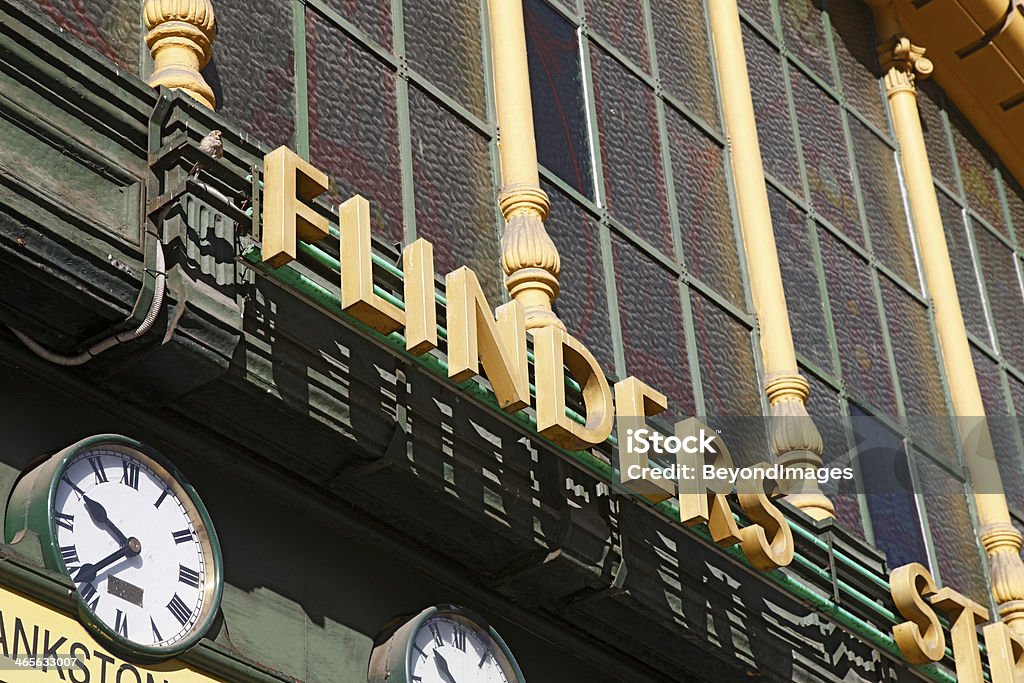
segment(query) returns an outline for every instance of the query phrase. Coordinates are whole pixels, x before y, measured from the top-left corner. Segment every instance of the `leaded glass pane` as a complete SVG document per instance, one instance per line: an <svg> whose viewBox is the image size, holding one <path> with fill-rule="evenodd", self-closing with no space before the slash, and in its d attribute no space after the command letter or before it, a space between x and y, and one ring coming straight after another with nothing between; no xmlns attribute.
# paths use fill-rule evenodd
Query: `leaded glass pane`
<svg viewBox="0 0 1024 683"><path fill-rule="evenodd" d="M1019 244L1024 243L1024 190L1005 170L1002 175L1006 198L1011 220L1013 224L1013 228Z"/></svg>
<svg viewBox="0 0 1024 683"><path fill-rule="evenodd" d="M694 414L694 402L678 282L676 277L624 239L614 234L612 241L615 264L616 287L627 373L641 378L667 395L671 404L665 418L676 419Z"/></svg>
<svg viewBox="0 0 1024 683"><path fill-rule="evenodd" d="M726 429L734 436L729 450L737 466L752 466L764 461L768 448L763 420L757 419L741 419L761 417L762 412L759 387L754 363L750 329L708 299L694 292L691 297L693 309L694 333L698 356L706 415L711 419L710 426Z"/></svg>
<svg viewBox="0 0 1024 683"><path fill-rule="evenodd" d="M403 241L403 232L401 183L395 181L402 176L398 137L398 121L394 74L342 32L315 13L307 13L307 50L311 162L330 176L330 196L340 202L355 194L361 194L370 201L375 222L374 231L394 242Z"/></svg>
<svg viewBox="0 0 1024 683"><path fill-rule="evenodd" d="M875 545L886 554L889 566L899 566L912 562L929 565L918 513L918 508L906 453L901 439L893 432L855 406L851 406L854 433L857 444L859 470L863 482Z"/></svg>
<svg viewBox="0 0 1024 683"><path fill-rule="evenodd" d="M932 175L954 191L958 188L944 118L942 113L946 106L945 97L941 90L932 82L919 80L917 84L918 92L918 105Z"/></svg>
<svg viewBox="0 0 1024 683"><path fill-rule="evenodd" d="M973 132L969 132L968 125L956 111L952 113L950 120L960 177L968 206L1004 236L1008 235L1000 201L997 180L994 170L996 163L987 147Z"/></svg>
<svg viewBox="0 0 1024 683"><path fill-rule="evenodd" d="M649 73L649 61L643 4L640 0L586 0L587 17L591 27L620 51L635 65Z"/></svg>
<svg viewBox="0 0 1024 683"><path fill-rule="evenodd" d="M390 0L320 0L327 6L336 11L364 31L375 41L381 45L388 48L392 47L392 16Z"/></svg>
<svg viewBox="0 0 1024 683"><path fill-rule="evenodd" d="M106 0L102 2L84 2L80 0L28 0L27 4L34 6L56 24L112 61L134 73L139 74L141 52L144 48L144 31L141 14L141 0Z"/></svg>
<svg viewBox="0 0 1024 683"><path fill-rule="evenodd" d="M793 74L794 92L805 166L812 203L816 211L842 230L849 237L863 245L863 237L852 177L852 168L845 142L842 120L838 103L805 76L794 69Z"/></svg>
<svg viewBox="0 0 1024 683"><path fill-rule="evenodd" d="M1021 342L1024 338L1024 301L1016 267L1016 259L1011 249L982 225L975 224L974 230L988 301L992 315L999 348L1003 355L1018 368L1024 368L1024 347Z"/></svg>
<svg viewBox="0 0 1024 683"><path fill-rule="evenodd" d="M674 253L668 210L655 104L652 90L623 67L607 53L595 48L591 53L595 74L595 88L601 149L607 193L607 204L612 214L656 247L668 254Z"/></svg>
<svg viewBox="0 0 1024 683"><path fill-rule="evenodd" d="M795 55L810 69L827 83L833 84L830 54L826 40L821 10L815 6L814 0L778 0L783 36L787 49Z"/></svg>
<svg viewBox="0 0 1024 683"><path fill-rule="evenodd" d="M719 128L719 115L711 62L711 56L703 12L693 11L693 6L676 0L651 0L651 9L656 42L660 81L671 94L689 106L713 127Z"/></svg>
<svg viewBox="0 0 1024 683"><path fill-rule="evenodd" d="M587 121L587 108L580 61L580 53L576 28L542 0L526 0L524 5L527 46L534 122L539 162L587 197L593 197L593 168Z"/></svg>
<svg viewBox="0 0 1024 683"><path fill-rule="evenodd" d="M772 16L771 0L747 0L739 4L741 11L746 13L756 22L759 27L769 35L775 35L774 22Z"/></svg>
<svg viewBox="0 0 1024 683"><path fill-rule="evenodd" d="M295 124L294 65L292 0L266 0L252 4L225 3L217 8L217 34L215 58L203 73L216 94L219 114L238 123L249 133L271 147L291 144Z"/></svg>
<svg viewBox="0 0 1024 683"><path fill-rule="evenodd" d="M673 179L684 251L683 257L689 271L712 286L741 308L745 308L743 284L735 234L732 223L725 167L722 148L669 106L666 111L672 161Z"/></svg>
<svg viewBox="0 0 1024 683"><path fill-rule="evenodd" d="M836 335L844 381L850 393L866 399L889 415L898 414L880 320L868 264L826 230L819 230L832 316L836 331Z"/></svg>
<svg viewBox="0 0 1024 683"><path fill-rule="evenodd" d="M988 325L982 301L966 226L961 208L942 191L938 189L937 197L955 278L960 305L967 330L987 342L989 338Z"/></svg>
<svg viewBox="0 0 1024 683"><path fill-rule="evenodd" d="M837 392L804 368L801 372L811 385L807 408L822 438L824 449L822 455L823 465L829 467L851 467L853 452L848 440L849 431L846 417ZM820 487L833 503L837 520L841 525L861 538L865 538L859 501L856 480L830 479Z"/></svg>
<svg viewBox="0 0 1024 683"><path fill-rule="evenodd" d="M784 288L796 350L830 373L835 373L829 343L819 280L814 260L806 216L778 191L769 186L768 193Z"/></svg>
<svg viewBox="0 0 1024 683"><path fill-rule="evenodd" d="M753 360L750 329L706 297L694 292L691 297L693 305L696 344L700 361L705 412L711 415L761 416L760 392Z"/></svg>
<svg viewBox="0 0 1024 683"><path fill-rule="evenodd" d="M886 101L878 77L874 23L870 8L860 0L826 0L837 58L837 62L844 95L848 103L881 131L888 131L888 124Z"/></svg>
<svg viewBox="0 0 1024 683"><path fill-rule="evenodd" d="M904 403L904 409L912 437L952 468L958 461L949 413L940 377L940 372L926 307L888 279L883 277L881 284L890 337Z"/></svg>
<svg viewBox="0 0 1024 683"><path fill-rule="evenodd" d="M942 585L959 591L982 604L988 602L988 592L980 556L977 536L968 506L968 493L963 482L919 452L914 452L922 492Z"/></svg>
<svg viewBox="0 0 1024 683"><path fill-rule="evenodd" d="M560 277L560 293L555 303L555 310L572 335L583 342L607 372L615 367L604 278L605 268L602 262L597 222L582 208L552 185L544 183L543 187L551 201L551 212L546 224L546 229L562 256L562 267Z"/></svg>
<svg viewBox="0 0 1024 683"><path fill-rule="evenodd" d="M1024 469L1021 465L1016 425L1006 418L1010 415L1003 387L1001 373L996 363L987 355L972 345L973 361L986 414L990 418L988 422L994 449L1004 491L1010 504L1018 510L1024 510Z"/></svg>
<svg viewBox="0 0 1024 683"><path fill-rule="evenodd" d="M896 173L896 151L860 122L850 119L850 128L853 138L853 146L857 159L857 174L860 179L860 194L863 199L868 229L871 239L871 252L897 273L905 284L918 291L918 268L913 259L913 245L910 241L910 229L906 222L906 213L900 188L899 177Z"/></svg>
<svg viewBox="0 0 1024 683"><path fill-rule="evenodd" d="M482 118L487 114L483 77L480 7L478 0L441 0L437 2L413 2L403 3L406 50L412 67L429 79L431 83L459 102L473 113Z"/></svg>
<svg viewBox="0 0 1024 683"><path fill-rule="evenodd" d="M440 275L466 264L477 273L489 302L495 307L504 297L503 277L500 271L499 237L487 140L438 104L433 98L417 88L410 87L410 112L412 127L413 167L416 186L416 227L418 235L433 242L436 270Z"/></svg>
<svg viewBox="0 0 1024 683"><path fill-rule="evenodd" d="M997 457L1005 461L1005 465L1001 463L1000 471L1007 470L1012 471L1014 475L1019 477L1019 484L1015 484L1015 488L1021 486L1015 492L1014 496L1010 497L1011 504L1019 510L1024 511L1024 461L1024 453L1018 448L997 450ZM1018 430L1024 430L1024 389L1024 383L1011 374L1007 373L1008 384L1014 409L1017 416L1009 420L1010 424L1005 427L1005 431L1012 432L1014 427ZM1021 435L1024 436L1024 431L1020 431Z"/></svg>
<svg viewBox="0 0 1024 683"><path fill-rule="evenodd" d="M895 150L857 120L851 118L850 126L854 144L861 195L863 199L872 245L872 251L881 261L894 270L905 283L918 290L918 275L896 166L897 162Z"/></svg>
<svg viewBox="0 0 1024 683"><path fill-rule="evenodd" d="M759 85L751 89L757 124L760 148L766 170L794 191L803 194L797 159L794 133L783 79L781 58L775 49L747 25L743 23L743 38L750 81Z"/></svg>

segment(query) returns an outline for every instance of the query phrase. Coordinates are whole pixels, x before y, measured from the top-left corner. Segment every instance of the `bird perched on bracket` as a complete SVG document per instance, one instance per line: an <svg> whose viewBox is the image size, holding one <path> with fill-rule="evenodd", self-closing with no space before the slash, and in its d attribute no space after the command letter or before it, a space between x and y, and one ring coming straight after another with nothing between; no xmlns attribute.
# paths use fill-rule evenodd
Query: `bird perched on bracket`
<svg viewBox="0 0 1024 683"><path fill-rule="evenodd" d="M214 159L219 159L223 157L223 148L222 131L218 130L213 130L201 140L199 147L200 151L206 155ZM189 176L197 177L202 167L202 162L197 162L190 171Z"/></svg>

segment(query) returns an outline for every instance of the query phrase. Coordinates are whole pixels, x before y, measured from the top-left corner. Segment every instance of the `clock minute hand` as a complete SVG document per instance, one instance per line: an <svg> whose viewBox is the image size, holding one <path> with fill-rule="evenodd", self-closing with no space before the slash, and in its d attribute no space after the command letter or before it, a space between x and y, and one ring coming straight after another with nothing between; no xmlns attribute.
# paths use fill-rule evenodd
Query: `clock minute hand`
<svg viewBox="0 0 1024 683"><path fill-rule="evenodd" d="M74 578L75 583L90 583L94 581L99 571L120 559L131 557L137 555L141 552L141 543L134 537L129 539L122 547L99 561L91 564L87 563L82 565Z"/></svg>
<svg viewBox="0 0 1024 683"><path fill-rule="evenodd" d="M85 496L82 497L90 517L98 524L107 528L119 543L122 546L127 546L129 539L111 522L107 513L102 504Z"/></svg>

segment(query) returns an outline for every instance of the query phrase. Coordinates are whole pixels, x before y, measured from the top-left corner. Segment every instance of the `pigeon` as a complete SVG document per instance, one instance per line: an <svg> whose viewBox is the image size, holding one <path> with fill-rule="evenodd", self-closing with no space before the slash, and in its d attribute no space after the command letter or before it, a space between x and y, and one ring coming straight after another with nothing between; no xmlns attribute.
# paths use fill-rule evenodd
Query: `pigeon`
<svg viewBox="0 0 1024 683"><path fill-rule="evenodd" d="M223 148L222 131L218 130L213 130L200 141L199 148L204 154L214 159L219 159L223 157ZM197 162L190 172L190 176L197 176L202 166L201 162Z"/></svg>

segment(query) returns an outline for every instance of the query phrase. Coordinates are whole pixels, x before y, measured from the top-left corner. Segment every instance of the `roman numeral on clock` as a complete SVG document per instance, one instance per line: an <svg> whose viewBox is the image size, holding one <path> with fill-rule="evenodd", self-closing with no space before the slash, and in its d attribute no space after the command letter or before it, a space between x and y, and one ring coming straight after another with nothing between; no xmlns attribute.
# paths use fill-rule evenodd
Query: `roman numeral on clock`
<svg viewBox="0 0 1024 683"><path fill-rule="evenodd" d="M152 617L151 618L151 628L153 637L155 642L161 642L163 639Z"/></svg>
<svg viewBox="0 0 1024 683"><path fill-rule="evenodd" d="M73 545L68 546L61 546L60 551L63 562L70 572L72 570L72 565L77 565L80 561L78 556L76 547Z"/></svg>
<svg viewBox="0 0 1024 683"><path fill-rule="evenodd" d="M97 608L99 599L95 586L90 582L85 582L79 588L79 592L83 601L85 601L94 612Z"/></svg>
<svg viewBox="0 0 1024 683"><path fill-rule="evenodd" d="M453 628L453 643L456 648L463 652L466 652L466 638L467 634L464 628L457 626Z"/></svg>
<svg viewBox="0 0 1024 683"><path fill-rule="evenodd" d="M80 496L84 495L84 491L76 484L75 484L66 473L61 479L70 487Z"/></svg>
<svg viewBox="0 0 1024 683"><path fill-rule="evenodd" d="M74 520L74 516L61 512L54 512L54 521L59 526L73 532Z"/></svg>
<svg viewBox="0 0 1024 683"><path fill-rule="evenodd" d="M178 594L175 594L170 602L166 607L180 623L183 627L188 622L192 615L192 612Z"/></svg>
<svg viewBox="0 0 1024 683"><path fill-rule="evenodd" d="M436 624L429 624L428 627L432 635L434 640L437 647L444 646L443 640L439 628Z"/></svg>
<svg viewBox="0 0 1024 683"><path fill-rule="evenodd" d="M174 532L173 533L173 538L176 544L180 544L192 541L192 533L190 529L186 529Z"/></svg>
<svg viewBox="0 0 1024 683"><path fill-rule="evenodd" d="M94 473L95 480L95 484L99 484L108 482L107 476L103 468L102 461L98 455L93 457L88 457L87 459Z"/></svg>
<svg viewBox="0 0 1024 683"><path fill-rule="evenodd" d="M123 461L122 464L123 473L120 483L124 484L138 491L139 483L139 464L129 461Z"/></svg>
<svg viewBox="0 0 1024 683"><path fill-rule="evenodd" d="M159 509L162 503L170 492L168 489L165 489L158 498L154 504L155 507Z"/></svg>
<svg viewBox="0 0 1024 683"><path fill-rule="evenodd" d="M200 574L196 571L183 565L179 565L179 582L183 583L194 588L198 588L200 583Z"/></svg>
<svg viewBox="0 0 1024 683"><path fill-rule="evenodd" d="M123 637L128 638L128 623L126 615L119 609L116 610L115 632Z"/></svg>

